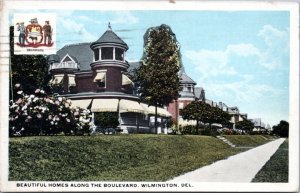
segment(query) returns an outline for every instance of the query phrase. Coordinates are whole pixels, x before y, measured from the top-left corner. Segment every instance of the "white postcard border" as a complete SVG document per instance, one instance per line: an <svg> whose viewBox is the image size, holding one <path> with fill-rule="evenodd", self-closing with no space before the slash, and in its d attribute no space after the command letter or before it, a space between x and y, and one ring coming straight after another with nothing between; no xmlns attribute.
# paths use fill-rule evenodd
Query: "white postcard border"
<svg viewBox="0 0 300 193"><path fill-rule="evenodd" d="M4 191L201 191L269 191L298 191L299 181L299 86L299 11L298 4L294 2L258 2L234 1L230 2L226 1L222 2L179 1L175 3L170 3L167 1L81 1L53 1L12 1L4 0L2 3L0 42L1 42L0 64L0 86L1 84L0 103L1 108L0 115L0 120L1 136L8 136L8 109L9 91L8 87L9 83L9 48L9 19L8 21L9 10L13 9L17 10L24 9L29 10L33 8L40 9L74 9L87 10L91 9L95 10L98 7L105 10L212 10L221 11L225 10L232 11L255 10L285 10L290 11L290 105L290 128L295 130L290 130L291 136L289 140L289 183L191 183L193 188L168 188L164 189L158 188L138 188L114 188L110 189L106 188L61 188L57 189L51 188L15 188L18 182L8 181L8 137L1 137L1 190ZM127 184L133 182L120 182L120 184ZM65 183L84 183L82 182L62 182ZM34 182L37 183L52 183L50 182ZM141 184L141 182L136 182L136 184Z"/></svg>

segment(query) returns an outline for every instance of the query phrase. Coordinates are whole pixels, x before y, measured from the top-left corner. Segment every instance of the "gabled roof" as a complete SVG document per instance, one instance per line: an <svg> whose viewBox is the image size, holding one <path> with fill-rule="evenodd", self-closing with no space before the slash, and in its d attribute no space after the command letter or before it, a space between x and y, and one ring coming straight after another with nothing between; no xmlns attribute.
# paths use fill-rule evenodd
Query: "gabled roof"
<svg viewBox="0 0 300 193"><path fill-rule="evenodd" d="M93 61L93 53L91 49L90 48L90 44L92 43L82 43L78 44L73 44L65 46L59 50L58 49L57 54L62 60L67 54L71 57L79 64L80 68L81 71L86 70L90 70L90 63L94 62Z"/></svg>
<svg viewBox="0 0 300 193"><path fill-rule="evenodd" d="M73 61L77 63L78 63L78 61L76 57L71 55L72 54L67 53L62 59L61 62Z"/></svg>
<svg viewBox="0 0 300 193"><path fill-rule="evenodd" d="M180 81L180 83L185 84L192 84L196 85L196 82L191 79L183 70L179 75Z"/></svg>
<svg viewBox="0 0 300 193"><path fill-rule="evenodd" d="M56 54L51 54L50 56L49 54L47 60L50 62L60 62L60 57Z"/></svg>
<svg viewBox="0 0 300 193"><path fill-rule="evenodd" d="M201 87L195 87L194 90L195 97L199 99L202 97L203 97L205 96L201 96L204 91L205 90Z"/></svg>

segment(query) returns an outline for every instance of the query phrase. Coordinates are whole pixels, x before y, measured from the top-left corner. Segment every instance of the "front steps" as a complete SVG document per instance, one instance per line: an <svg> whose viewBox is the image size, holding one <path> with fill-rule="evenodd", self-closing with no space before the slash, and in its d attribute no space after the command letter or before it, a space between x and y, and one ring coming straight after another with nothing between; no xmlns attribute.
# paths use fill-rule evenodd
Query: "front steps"
<svg viewBox="0 0 300 193"><path fill-rule="evenodd" d="M217 138L221 140L225 143L232 147L236 147L236 145L235 145L222 136L216 136Z"/></svg>

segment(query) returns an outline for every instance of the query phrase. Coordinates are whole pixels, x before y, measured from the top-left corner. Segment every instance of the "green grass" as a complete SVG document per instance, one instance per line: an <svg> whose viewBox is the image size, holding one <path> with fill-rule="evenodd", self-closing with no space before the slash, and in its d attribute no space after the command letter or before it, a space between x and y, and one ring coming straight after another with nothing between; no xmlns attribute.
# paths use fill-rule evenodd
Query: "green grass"
<svg viewBox="0 0 300 193"><path fill-rule="evenodd" d="M260 135L226 135L222 136L224 137L228 140L234 144L238 147L255 147L263 144L269 142L273 138Z"/></svg>
<svg viewBox="0 0 300 193"><path fill-rule="evenodd" d="M214 137L206 136L184 136L162 135L119 135L111 136L103 135L97 136L50 136L28 137L10 138L9 157L9 180L28 181L116 181L164 181L184 173L212 163L216 161L237 153L241 150L230 147Z"/></svg>
<svg viewBox="0 0 300 193"><path fill-rule="evenodd" d="M288 182L288 140L284 140L286 141L284 142L270 159L256 175L252 182Z"/></svg>

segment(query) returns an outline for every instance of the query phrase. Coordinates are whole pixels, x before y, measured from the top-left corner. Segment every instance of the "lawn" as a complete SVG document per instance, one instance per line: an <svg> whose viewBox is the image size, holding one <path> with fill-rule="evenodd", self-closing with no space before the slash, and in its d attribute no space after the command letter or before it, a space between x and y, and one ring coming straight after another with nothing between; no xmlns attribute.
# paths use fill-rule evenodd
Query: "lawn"
<svg viewBox="0 0 300 193"><path fill-rule="evenodd" d="M256 175L252 182L288 182L288 140L284 140L286 141L284 142L270 159Z"/></svg>
<svg viewBox="0 0 300 193"><path fill-rule="evenodd" d="M226 135L222 136L224 137L238 147L255 147L263 144L269 142L274 138L268 136L268 137L261 135Z"/></svg>
<svg viewBox="0 0 300 193"><path fill-rule="evenodd" d="M237 153L241 151L240 149L232 148L215 138L208 136L146 135L137 135L117 135L109 136L105 135L91 136L54 136L22 137L10 138L9 157L9 180L28 181L164 181L184 173L212 163L216 161Z"/></svg>

